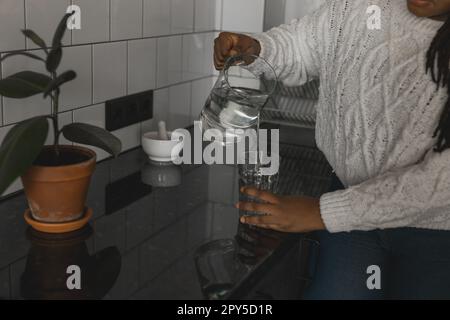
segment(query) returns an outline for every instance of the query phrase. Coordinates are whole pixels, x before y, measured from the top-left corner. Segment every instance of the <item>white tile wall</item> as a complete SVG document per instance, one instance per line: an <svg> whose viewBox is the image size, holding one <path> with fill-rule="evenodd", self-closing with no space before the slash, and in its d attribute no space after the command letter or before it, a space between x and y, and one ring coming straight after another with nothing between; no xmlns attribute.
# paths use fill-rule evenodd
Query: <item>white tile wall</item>
<svg viewBox="0 0 450 320"><path fill-rule="evenodd" d="M171 33L173 34L193 32L194 26L194 0L171 0Z"/></svg>
<svg viewBox="0 0 450 320"><path fill-rule="evenodd" d="M190 80L207 76L213 74L213 59L214 37L214 33L197 33L183 36L183 80Z"/></svg>
<svg viewBox="0 0 450 320"><path fill-rule="evenodd" d="M205 58L205 63L204 67L205 67L207 72L205 72L209 75L213 74L215 72L214 61L213 56L214 58L214 41L215 39L218 35L218 33L207 33L205 36L205 53L204 60Z"/></svg>
<svg viewBox="0 0 450 320"><path fill-rule="evenodd" d="M113 132L112 132L115 136L121 140L122 144L122 150L125 151L139 146L141 142L141 124L138 123L118 130Z"/></svg>
<svg viewBox="0 0 450 320"><path fill-rule="evenodd" d="M51 46L53 35L55 30L70 4L70 0L25 0L26 18L26 27L34 31L41 36L48 46ZM71 32L67 31L63 40L63 44L67 45L71 44ZM29 40L27 40L27 48L35 48L38 47Z"/></svg>
<svg viewBox="0 0 450 320"><path fill-rule="evenodd" d="M207 31L211 31L215 29L216 6L221 4L216 0L195 0L195 24L194 29L196 32Z"/></svg>
<svg viewBox="0 0 450 320"><path fill-rule="evenodd" d="M198 34L191 34L183 36L183 51L182 55L183 59L183 74L182 76L183 80L191 80L200 77L204 76L204 54L206 45L205 42L205 34L200 33Z"/></svg>
<svg viewBox="0 0 450 320"><path fill-rule="evenodd" d="M89 106L92 102L92 46L88 45L78 46L65 48L63 59L60 66L60 73L69 70L74 70L77 74L77 78L70 82L63 85L61 89L60 111L67 111L82 106Z"/></svg>
<svg viewBox="0 0 450 320"><path fill-rule="evenodd" d="M165 35L169 35L170 31L171 23L170 25L171 17L171 0L143 0L144 10L143 8L144 15L143 24L144 35L145 37Z"/></svg>
<svg viewBox="0 0 450 320"><path fill-rule="evenodd" d="M223 4L222 21L222 30L255 33L263 31L264 9L265 4L264 0L224 0Z"/></svg>
<svg viewBox="0 0 450 320"><path fill-rule="evenodd" d="M263 0L247 0L238 2L233 0L0 0L0 30L9 30L0 34L0 53L21 49L34 49L35 45L26 40L19 30L26 27L35 30L50 46L54 29L71 3L81 7L81 30L68 31L63 42L67 45L59 72L72 69L78 73L77 80L63 86L60 110L60 124L64 125L73 121L90 123L105 128L105 101L131 93L154 89L154 119L113 132L122 140L125 150L139 145L142 131L156 130L157 122L165 119L170 129L191 125L196 120L214 82L212 56L214 39L218 30L231 29L238 31L259 31ZM51 102L38 96L22 100L2 98L0 102L0 143L3 139L3 134L15 123L30 117L51 112ZM36 61L21 57L14 57L3 62L1 66L1 78L25 70L45 72L45 68ZM18 180L7 192L12 192L22 187ZM108 156L106 152L97 149L100 160ZM52 131L47 142L52 142ZM62 138L63 143L71 143ZM41 54L37 49L34 53Z"/></svg>
<svg viewBox="0 0 450 320"><path fill-rule="evenodd" d="M212 60L211 65L212 63L213 74L216 76L218 76L220 72L219 71L215 69L214 63ZM212 36L212 42L214 43L215 38L217 38L219 36L220 32L216 32L210 36ZM214 56L213 52L212 55Z"/></svg>
<svg viewBox="0 0 450 320"><path fill-rule="evenodd" d="M2 32L0 32L0 52L5 51L25 49L25 37L21 34L20 30L24 28L25 24L25 14L24 12L25 8L24 4L24 0L2 0L0 3L0 17Z"/></svg>
<svg viewBox="0 0 450 320"><path fill-rule="evenodd" d="M28 118L44 114L49 114L51 111L51 103L50 99L44 99L43 95L39 94L29 98L23 99L19 99L3 98L3 120L5 125L15 123ZM47 73L43 62L22 56L15 56L7 59L2 62L2 77L4 78L21 71L28 70L43 73ZM42 51L37 51L32 53L42 56L43 57Z"/></svg>
<svg viewBox="0 0 450 320"><path fill-rule="evenodd" d="M215 19L214 23L215 27L215 30L222 30L222 26L223 14L223 1L226 1L224 0L214 0L216 1L215 10Z"/></svg>
<svg viewBox="0 0 450 320"><path fill-rule="evenodd" d="M173 130L191 125L190 119L191 117L190 100L191 102L191 84L189 83L173 86L169 88L169 129Z"/></svg>
<svg viewBox="0 0 450 320"><path fill-rule="evenodd" d="M153 125L152 130L156 130L157 128L157 123L160 121L164 121L168 122L169 118L170 111L169 108L169 89L165 88L167 89L162 89L154 91L154 110Z"/></svg>
<svg viewBox="0 0 450 320"><path fill-rule="evenodd" d="M79 6L81 10L81 30L72 30L72 44L77 44L109 41L110 35L110 11L109 0L72 0L72 3Z"/></svg>
<svg viewBox="0 0 450 320"><path fill-rule="evenodd" d="M126 95L127 85L126 87L127 77L127 42L115 42L113 43L99 44L94 46L93 53L93 89L94 103L102 102L114 98Z"/></svg>
<svg viewBox="0 0 450 320"><path fill-rule="evenodd" d="M300 18L317 10L326 0L286 0L285 7L285 16L283 22L287 23L291 21L296 18Z"/></svg>
<svg viewBox="0 0 450 320"><path fill-rule="evenodd" d="M128 93L130 94L152 89L156 88L156 62L157 52L156 39L144 39L140 40L133 40L128 43Z"/></svg>
<svg viewBox="0 0 450 320"><path fill-rule="evenodd" d="M182 81L182 36L174 36L170 37L159 38L157 44L158 48L157 73L157 86L161 87L176 83Z"/></svg>
<svg viewBox="0 0 450 320"><path fill-rule="evenodd" d="M142 8L143 3L142 0L111 0L111 40L121 40L142 37L142 30L143 20Z"/></svg>

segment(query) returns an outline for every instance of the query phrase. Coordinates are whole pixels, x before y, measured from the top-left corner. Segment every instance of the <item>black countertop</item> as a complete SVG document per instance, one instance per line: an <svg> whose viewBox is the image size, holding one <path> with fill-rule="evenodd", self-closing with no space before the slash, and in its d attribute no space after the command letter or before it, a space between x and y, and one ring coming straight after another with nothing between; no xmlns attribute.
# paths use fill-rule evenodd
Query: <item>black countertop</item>
<svg viewBox="0 0 450 320"><path fill-rule="evenodd" d="M87 204L94 210L94 216L88 227L75 233L59 235L47 235L33 231L26 224L22 217L27 204L22 192L0 202L0 299L46 298L165 299L202 299L213 290L221 293L221 298L242 298L282 256L302 235L289 235L252 228L238 224L239 212L232 205L238 201L238 175L236 166L219 165L209 166L204 165L162 166L151 164L141 150L136 149L126 153L115 159L107 160L98 164L91 183ZM289 145L281 145L280 193L319 196L327 190L331 171L321 153L312 148ZM205 287L207 275L198 267L205 256L199 255L198 247L219 239L233 251L229 257L218 256L213 259L227 259L225 270L216 271L228 274L232 271L232 283L225 288ZM67 269L71 265L80 266L82 290L68 290L66 284L68 278ZM159 187L154 185L162 182L176 182L181 176L181 184L171 187Z"/></svg>

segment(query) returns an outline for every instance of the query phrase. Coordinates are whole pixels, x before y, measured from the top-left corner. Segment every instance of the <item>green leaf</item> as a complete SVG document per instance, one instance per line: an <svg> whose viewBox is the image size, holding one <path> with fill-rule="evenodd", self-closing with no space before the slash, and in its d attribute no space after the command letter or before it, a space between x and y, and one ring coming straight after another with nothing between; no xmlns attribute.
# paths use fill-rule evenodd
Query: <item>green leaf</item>
<svg viewBox="0 0 450 320"><path fill-rule="evenodd" d="M10 98L26 98L44 92L47 87L52 80L49 76L35 72L31 71L23 71L10 76L0 81L0 95Z"/></svg>
<svg viewBox="0 0 450 320"><path fill-rule="evenodd" d="M61 43L67 28L67 23L68 19L76 12L71 12L73 13L68 13L64 15L57 28L53 38L52 46L54 47L58 47L62 45L62 43Z"/></svg>
<svg viewBox="0 0 450 320"><path fill-rule="evenodd" d="M22 30L22 33L40 48L44 49L45 52L47 52L47 46L44 40L38 36L35 32L29 29L24 29L26 30Z"/></svg>
<svg viewBox="0 0 450 320"><path fill-rule="evenodd" d="M0 195L3 194L8 187L31 166L41 151L45 143L47 137L49 126L47 118L41 117L32 118L18 124L9 131L0 147Z"/></svg>
<svg viewBox="0 0 450 320"><path fill-rule="evenodd" d="M21 55L26 56L33 59L38 60L45 62L46 61L42 58L36 55L32 54L28 52L21 51L19 52L14 52L7 54L2 57L1 56L0 62L12 56Z"/></svg>
<svg viewBox="0 0 450 320"><path fill-rule="evenodd" d="M66 126L61 130L65 138L73 142L97 147L104 150L110 154L116 157L120 154L122 147L121 141L116 137L112 134L104 129L98 127L83 123L73 123Z"/></svg>
<svg viewBox="0 0 450 320"><path fill-rule="evenodd" d="M71 70L70 70L63 73L55 79L50 82L44 93L44 98L48 96L50 92L58 88L63 84L70 81L74 80L77 76L75 72Z"/></svg>
<svg viewBox="0 0 450 320"><path fill-rule="evenodd" d="M55 72L58 67L60 64L62 57L62 49L59 45L58 47L52 49L49 54L46 61L46 66L47 70L51 73Z"/></svg>

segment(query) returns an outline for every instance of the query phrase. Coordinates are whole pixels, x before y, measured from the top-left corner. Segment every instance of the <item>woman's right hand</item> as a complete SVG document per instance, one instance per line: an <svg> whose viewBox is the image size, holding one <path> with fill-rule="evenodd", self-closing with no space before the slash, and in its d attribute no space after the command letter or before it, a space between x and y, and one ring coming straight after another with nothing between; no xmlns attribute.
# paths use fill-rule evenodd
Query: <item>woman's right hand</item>
<svg viewBox="0 0 450 320"><path fill-rule="evenodd" d="M222 70L227 59L232 56L236 55L245 54L259 56L261 49L259 42L255 39L246 35L234 33L227 32L223 32L215 39L214 50L214 63L217 70ZM247 61L248 64L254 61Z"/></svg>

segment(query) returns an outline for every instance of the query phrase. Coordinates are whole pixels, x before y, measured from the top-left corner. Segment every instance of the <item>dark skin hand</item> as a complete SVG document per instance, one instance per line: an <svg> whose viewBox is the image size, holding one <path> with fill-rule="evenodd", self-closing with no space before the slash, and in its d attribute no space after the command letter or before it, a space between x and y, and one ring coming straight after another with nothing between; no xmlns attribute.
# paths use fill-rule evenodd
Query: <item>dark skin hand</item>
<svg viewBox="0 0 450 320"><path fill-rule="evenodd" d="M227 32L223 32L215 39L214 46L214 63L217 70L222 70L227 59L232 56L245 54L246 55L250 55L259 56L261 51L261 47L258 41L246 35L234 33ZM248 65L251 61L246 61Z"/></svg>
<svg viewBox="0 0 450 320"><path fill-rule="evenodd" d="M263 215L259 216L247 216L241 218L241 222L247 224L256 226L261 228L270 229L282 232L295 233L304 233L326 229L320 213L320 203L318 199L308 197L290 196L281 196L273 194L269 192L259 190L253 187L242 187L241 192L249 196L257 198L266 203L240 202L235 206L239 209L246 211L257 212Z"/></svg>

